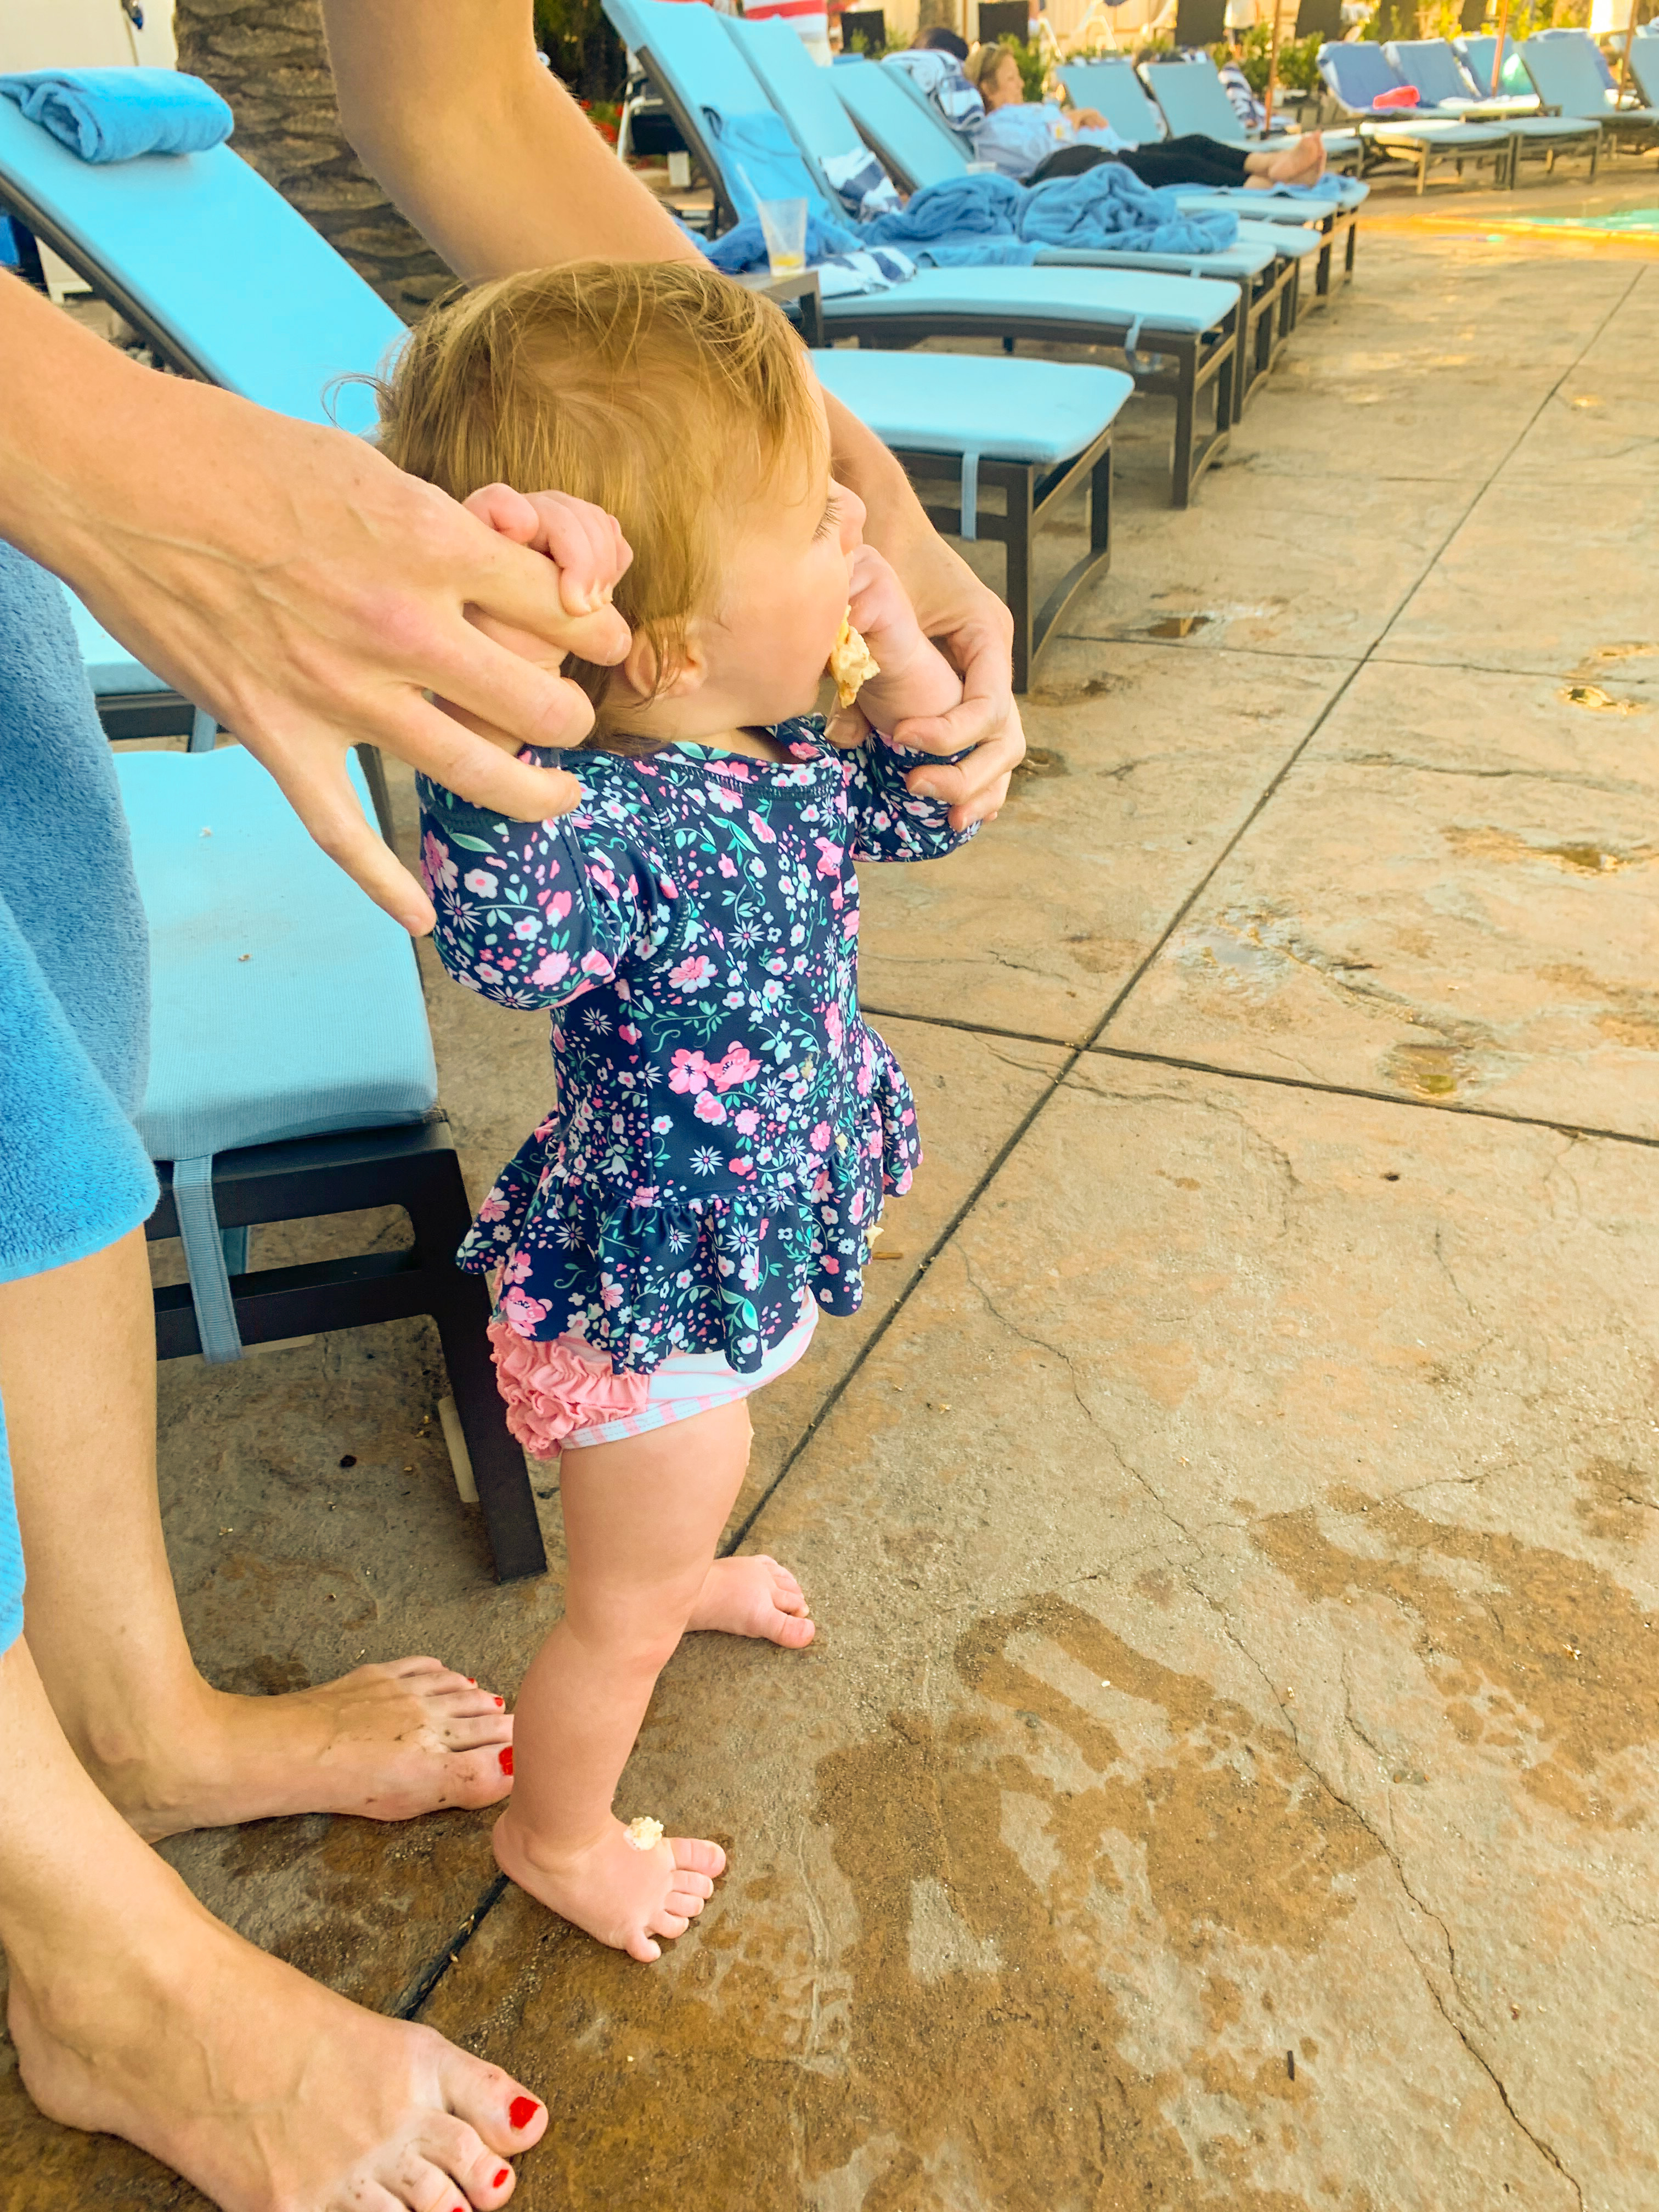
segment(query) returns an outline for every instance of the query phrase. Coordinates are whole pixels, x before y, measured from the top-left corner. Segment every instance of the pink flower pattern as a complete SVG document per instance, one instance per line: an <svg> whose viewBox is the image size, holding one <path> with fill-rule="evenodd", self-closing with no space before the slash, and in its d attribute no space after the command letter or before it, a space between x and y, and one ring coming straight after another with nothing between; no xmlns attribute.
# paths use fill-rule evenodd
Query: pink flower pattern
<svg viewBox="0 0 1659 2212"><path fill-rule="evenodd" d="M921 1156L913 1100L890 1049L862 1021L856 1000L858 860L934 859L963 843L939 803L908 793L903 777L927 758L876 736L848 752L830 748L812 720L781 726L787 766L678 745L639 759L595 752L530 755L574 770L584 791L574 812L540 823L495 817L421 778L423 873L439 912L434 943L452 976L506 1006L550 1008L558 1102L496 1181L459 1256L471 1272L502 1271L498 1327L521 1339L580 1338L611 1359L618 1376L647 1375L672 1352L717 1351L747 1372L797 1324L804 1290L833 1313L856 1311L882 1194L907 1189Z"/></svg>

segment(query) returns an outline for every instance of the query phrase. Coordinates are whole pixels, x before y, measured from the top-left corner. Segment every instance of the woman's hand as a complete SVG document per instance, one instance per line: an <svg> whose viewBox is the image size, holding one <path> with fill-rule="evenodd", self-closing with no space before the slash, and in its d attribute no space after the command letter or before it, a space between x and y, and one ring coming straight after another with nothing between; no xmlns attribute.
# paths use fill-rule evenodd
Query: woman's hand
<svg viewBox="0 0 1659 2212"><path fill-rule="evenodd" d="M1067 112L1072 122L1079 129L1104 129L1109 127L1105 118L1100 112L1092 108L1068 108Z"/></svg>
<svg viewBox="0 0 1659 2212"><path fill-rule="evenodd" d="M627 625L611 604L615 587L632 560L632 552L616 520L592 503L555 490L524 495L501 483L480 489L462 502L465 510L501 536L542 554L552 564L562 609L571 618L592 617L592 644L581 647L581 658L611 666L626 653L630 638ZM474 609L471 618L486 636L550 675L557 675L569 654L546 639ZM468 731L516 750L516 743L447 698L437 702ZM567 811L576 803L578 787L566 775L569 791L562 804L547 809L542 818ZM583 694L586 726L573 727L565 743L576 743L592 725L592 709Z"/></svg>
<svg viewBox="0 0 1659 2212"><path fill-rule="evenodd" d="M963 680L961 704L942 714L903 720L888 734L911 748L948 755L972 748L969 757L953 764L912 770L906 781L912 792L947 804L952 827L959 830L998 812L1026 745L1012 691L1012 620L1007 610L933 530L898 464L864 424L830 394L825 394L836 477L856 490L866 507L866 538L890 561L907 592L922 632L941 647Z"/></svg>
<svg viewBox="0 0 1659 2212"><path fill-rule="evenodd" d="M577 612L562 598L560 573L529 538L516 544L433 488L402 474L359 438L275 415L211 388L141 368L10 278L0 276L0 532L62 576L131 652L239 737L269 769L317 842L387 911L415 933L431 927L431 903L366 820L345 770L349 748L371 742L480 805L521 820L546 817L575 803L574 780L514 758L520 747L570 744L592 727L592 708L580 690L487 635L487 625L530 639L545 662L571 652L610 665L627 650L626 628L603 599ZM572 597L603 592L601 547L586 564L572 562ZM471 732L432 702L431 693L455 702L473 720Z"/></svg>

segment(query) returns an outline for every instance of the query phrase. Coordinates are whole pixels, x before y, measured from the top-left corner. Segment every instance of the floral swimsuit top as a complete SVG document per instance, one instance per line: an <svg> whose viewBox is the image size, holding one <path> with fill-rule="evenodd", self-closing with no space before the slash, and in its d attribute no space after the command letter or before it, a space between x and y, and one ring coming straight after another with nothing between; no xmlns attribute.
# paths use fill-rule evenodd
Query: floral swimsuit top
<svg viewBox="0 0 1659 2212"><path fill-rule="evenodd" d="M608 1354L617 1371L648 1374L673 1352L717 1352L745 1373L799 1322L805 1297L840 1315L855 1311L884 1194L907 1190L921 1156L912 1096L892 1054L861 1019L855 998L859 899L854 860L930 860L964 842L939 802L908 793L903 776L931 759L873 734L851 751L829 746L817 717L770 732L793 756L787 765L683 744L641 759L588 751L526 756L576 774L584 796L574 812L540 823L504 821L421 777L423 875L438 913L434 944L454 979L509 1008L550 1007L557 1097L548 1116L498 1178L459 1255L471 1272L501 1270L498 1310L517 1334L545 1340L573 1334Z"/></svg>

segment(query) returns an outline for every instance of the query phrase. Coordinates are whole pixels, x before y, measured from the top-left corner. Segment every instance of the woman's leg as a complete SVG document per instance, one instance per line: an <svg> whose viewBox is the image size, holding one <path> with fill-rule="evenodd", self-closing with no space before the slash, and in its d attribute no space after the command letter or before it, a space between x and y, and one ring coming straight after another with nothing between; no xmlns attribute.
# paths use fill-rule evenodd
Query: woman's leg
<svg viewBox="0 0 1659 2212"><path fill-rule="evenodd" d="M161 1529L155 1474L155 1352L152 1297L142 1230L88 1258L0 1286L0 1374L27 1567L26 1628L35 1663L65 1734L92 1777L145 1837L308 1809L399 1819L452 1804L477 1806L497 1801L511 1786L500 1759L512 1730L500 1700L428 1658L364 1668L327 1686L283 1697L238 1698L211 1690L198 1674L185 1638Z"/></svg>
<svg viewBox="0 0 1659 2212"><path fill-rule="evenodd" d="M564 1615L533 1660L517 1700L514 1798L494 1831L497 1862L514 1881L601 1941L646 1961L659 1957L659 1936L678 1936L701 1910L726 1859L712 1842L666 1838L645 1852L630 1844L611 1805L659 1675L688 1626L727 1627L799 1644L811 1639L803 1601L799 1613L781 1612L774 1594L745 1612L726 1602L745 1578L759 1590L772 1561L714 1562L714 1549L747 1467L750 1433L746 1401L741 1401L624 1441L565 1450L560 1468L568 1563Z"/></svg>
<svg viewBox="0 0 1659 2212"><path fill-rule="evenodd" d="M64 1741L24 1640L0 1656L0 1935L9 1966L8 2021L25 2086L45 2114L66 2124L123 2136L174 2168L226 2212L270 2212L272 2205L438 2212L502 2205L514 2186L507 2159L528 2148L545 2130L544 2108L505 2074L461 2052L430 2030L363 2011L245 1942L213 1919L104 1799Z"/></svg>
<svg viewBox="0 0 1659 2212"><path fill-rule="evenodd" d="M1179 185L1216 188L1237 187L1244 185L1252 155L1245 149L1229 146L1199 134L1186 134L1159 143L1126 149L1120 158L1143 182L1154 188Z"/></svg>
<svg viewBox="0 0 1659 2212"><path fill-rule="evenodd" d="M1122 158L1116 151L1097 146L1082 144L1060 147L1048 156L1024 181L1029 185L1035 185L1057 178L1082 173L1101 164L1116 161Z"/></svg>

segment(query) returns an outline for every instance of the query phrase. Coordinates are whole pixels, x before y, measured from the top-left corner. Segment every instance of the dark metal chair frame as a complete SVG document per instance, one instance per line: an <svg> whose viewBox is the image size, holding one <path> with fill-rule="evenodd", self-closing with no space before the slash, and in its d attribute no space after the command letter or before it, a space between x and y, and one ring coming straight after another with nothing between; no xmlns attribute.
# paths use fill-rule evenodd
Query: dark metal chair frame
<svg viewBox="0 0 1659 2212"><path fill-rule="evenodd" d="M245 1346L428 1315L436 1324L499 1581L541 1575L548 1565L524 1455L506 1428L487 1337L492 1304L483 1278L459 1271L453 1255L472 1222L472 1212L446 1118L436 1111L422 1124L326 1135L226 1152L214 1158L213 1194L217 1219L228 1237L258 1225L381 1206L402 1208L414 1230L413 1248L231 1274L237 1325ZM158 1289L155 1295L158 1358L165 1359L198 1352L201 1346L191 1290L185 1284ZM151 1242L179 1236L170 1164L159 1164L161 1197L145 1229Z"/></svg>

